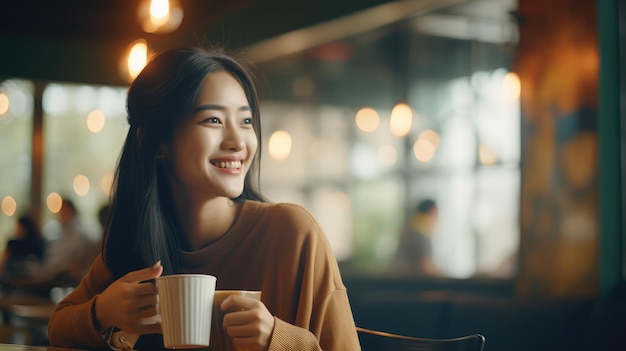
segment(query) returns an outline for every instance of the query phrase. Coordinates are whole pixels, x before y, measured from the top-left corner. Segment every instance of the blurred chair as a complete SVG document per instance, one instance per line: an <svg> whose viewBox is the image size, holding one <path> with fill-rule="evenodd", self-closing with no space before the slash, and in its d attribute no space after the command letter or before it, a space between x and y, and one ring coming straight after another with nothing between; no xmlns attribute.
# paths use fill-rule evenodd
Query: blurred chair
<svg viewBox="0 0 626 351"><path fill-rule="evenodd" d="M5 343L42 346L48 344L47 335L47 328L48 322L56 306L54 302L48 298L34 295L30 295L23 291L21 294L15 294L4 296L0 296L0 311L2 318L0 326L0 342Z"/></svg>
<svg viewBox="0 0 626 351"><path fill-rule="evenodd" d="M419 292L364 292L350 299L356 325L371 330L381 330L397 334L423 338L437 338L442 337L442 329L445 324L445 319L449 306L449 294L444 291L431 290ZM474 333L464 333L459 335L468 335Z"/></svg>
<svg viewBox="0 0 626 351"><path fill-rule="evenodd" d="M482 351L484 346L485 340L484 335L476 334L455 338L442 339L418 338L383 332L357 327L357 331L362 351Z"/></svg>
<svg viewBox="0 0 626 351"><path fill-rule="evenodd" d="M447 338L459 335L470 335L478 332L489 338L487 350L525 351L556 350L583 351L584 341L588 336L586 327L590 318L593 306L593 298L575 298L567 299L501 296L490 296L486 295L457 293L451 295L449 308L440 332L436 337Z"/></svg>
<svg viewBox="0 0 626 351"><path fill-rule="evenodd" d="M55 304L42 303L42 304L14 305L10 306L9 310L11 314L11 324L15 330L13 342L27 345L42 346L48 345L48 339L47 328L49 320L56 307ZM21 332L21 339L14 339L20 337Z"/></svg>

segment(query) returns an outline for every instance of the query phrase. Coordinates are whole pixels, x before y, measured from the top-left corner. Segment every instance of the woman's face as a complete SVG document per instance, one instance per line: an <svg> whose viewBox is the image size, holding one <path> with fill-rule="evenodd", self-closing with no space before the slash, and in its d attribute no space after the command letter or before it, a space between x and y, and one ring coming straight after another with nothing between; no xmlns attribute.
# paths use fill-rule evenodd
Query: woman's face
<svg viewBox="0 0 626 351"><path fill-rule="evenodd" d="M243 192L244 181L257 149L257 140L252 121L252 113L245 93L238 80L225 70L210 73L204 80L197 103L191 115L176 128L172 142L163 149L170 168L170 182L174 192L182 192L189 195L198 195L212 197L226 197L233 198L238 196Z"/></svg>

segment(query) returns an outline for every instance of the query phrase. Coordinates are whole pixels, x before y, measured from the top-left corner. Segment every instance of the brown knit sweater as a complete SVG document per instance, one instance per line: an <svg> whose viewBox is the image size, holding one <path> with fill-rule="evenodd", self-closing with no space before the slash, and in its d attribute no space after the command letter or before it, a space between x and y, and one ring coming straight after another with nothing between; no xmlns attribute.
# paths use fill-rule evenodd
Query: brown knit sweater
<svg viewBox="0 0 626 351"><path fill-rule="evenodd" d="M307 210L295 204L275 204L245 201L239 216L227 233L207 247L193 252L182 252L183 273L202 273L217 276L217 289L231 289L262 290L262 302L275 317L275 326L268 351L289 350L310 350L343 351L360 350L354 322L345 287L341 279L337 264L324 233L317 222ZM96 296L112 283L113 276L100 255L79 285L68 297L59 304L49 323L49 339L52 346L83 348L99 348L107 345L95 327L91 310Z"/></svg>

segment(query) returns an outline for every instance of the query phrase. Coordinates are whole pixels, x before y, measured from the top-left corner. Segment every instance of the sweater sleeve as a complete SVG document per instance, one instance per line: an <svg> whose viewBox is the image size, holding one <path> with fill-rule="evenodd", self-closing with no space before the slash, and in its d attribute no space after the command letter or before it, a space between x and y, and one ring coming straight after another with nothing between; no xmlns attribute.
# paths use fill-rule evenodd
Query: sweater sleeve
<svg viewBox="0 0 626 351"><path fill-rule="evenodd" d="M275 317L276 322L273 335L270 343L268 351L279 351L298 350L313 351L324 350L329 351L336 350L357 351L361 349L356 334L356 329L350 307L345 290L336 290L330 294L326 298L317 309L320 320L314 328L314 332L292 325Z"/></svg>
<svg viewBox="0 0 626 351"><path fill-rule="evenodd" d="M96 299L103 290L112 283L114 279L112 274L105 264L100 254L95 260L88 272L75 290L59 303L50 320L48 327L49 340L51 346L74 348L106 348L107 344L94 323L93 307Z"/></svg>
<svg viewBox="0 0 626 351"><path fill-rule="evenodd" d="M351 308L346 289L342 281L336 260L325 234L318 222L308 211L300 207L283 205L287 212L282 218L283 228L295 241L281 237L287 244L279 249L287 259L283 266L298 267L294 270L280 271L283 276L288 277L291 273L296 272L292 279L284 279L294 283L293 290L297 297L295 301L296 307L293 320L283 319L280 314L277 318L268 351L302 350L307 351L359 351L360 347ZM285 251L293 253L285 255Z"/></svg>

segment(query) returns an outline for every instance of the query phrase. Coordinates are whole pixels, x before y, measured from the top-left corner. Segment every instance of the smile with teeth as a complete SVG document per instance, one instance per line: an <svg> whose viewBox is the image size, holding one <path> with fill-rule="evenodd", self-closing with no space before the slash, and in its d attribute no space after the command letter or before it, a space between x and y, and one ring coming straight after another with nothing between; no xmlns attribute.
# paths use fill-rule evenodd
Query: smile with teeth
<svg viewBox="0 0 626 351"><path fill-rule="evenodd" d="M231 169L237 169L241 168L242 164L241 161L211 161L211 163L215 166L220 168Z"/></svg>

